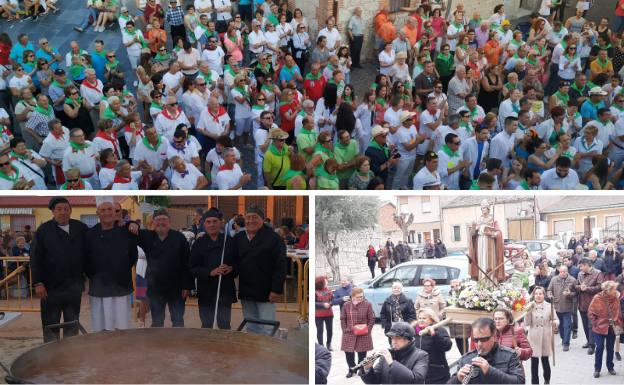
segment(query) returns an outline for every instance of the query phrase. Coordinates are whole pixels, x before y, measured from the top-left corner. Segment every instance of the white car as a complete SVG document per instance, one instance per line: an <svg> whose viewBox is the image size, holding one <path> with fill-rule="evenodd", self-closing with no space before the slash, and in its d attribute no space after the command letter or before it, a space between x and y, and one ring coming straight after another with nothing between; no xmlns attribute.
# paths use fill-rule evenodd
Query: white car
<svg viewBox="0 0 624 385"><path fill-rule="evenodd" d="M558 252L567 248L558 240L518 240L513 243L526 246L533 261L537 260L541 255L542 252L546 252L546 256L554 266L558 257Z"/></svg>
<svg viewBox="0 0 624 385"><path fill-rule="evenodd" d="M397 280L403 282L403 294L414 301L422 290L422 278L427 277L434 279L436 283L436 288L447 298L449 293L451 280L456 279L465 279L468 275L469 264L467 255L461 256L452 256L440 259L418 259L400 264L387 271L374 279L365 282L357 286L364 289L365 298L371 303L374 311L377 318L379 318L381 308L386 298L390 297L392 283Z"/></svg>

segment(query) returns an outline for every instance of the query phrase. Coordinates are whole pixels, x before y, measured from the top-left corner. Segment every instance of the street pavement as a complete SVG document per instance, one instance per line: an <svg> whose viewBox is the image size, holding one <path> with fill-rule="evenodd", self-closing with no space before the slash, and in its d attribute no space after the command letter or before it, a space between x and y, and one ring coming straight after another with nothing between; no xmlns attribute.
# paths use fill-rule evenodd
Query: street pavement
<svg viewBox="0 0 624 385"><path fill-rule="evenodd" d="M551 384L624 384L624 363L620 361L615 361L616 376L610 376L604 363L606 352L603 356L603 365L601 377L597 379L593 378L593 371L594 356L587 355L586 350L581 348L585 341L579 315L579 325L578 338L571 340L570 351L562 352L561 340L557 334L555 338L556 362L554 367L551 356ZM343 384L348 385L363 384L358 375L348 379L345 376L348 369L344 353L340 351L341 337L340 315L338 306L334 306L333 334L332 343L333 350L331 371L328 377L328 384ZM380 325L376 324L372 331L374 351L388 347L388 341ZM449 364L456 362L460 355L458 350L453 340L453 348L446 354ZM370 272L353 275L354 286L370 278ZM531 367L530 360L524 362L526 385L531 383ZM316 329L312 328L310 337L316 339ZM455 372L457 368L451 368L451 375ZM540 377L540 383L544 383L543 377ZM381 273L377 269L376 274Z"/></svg>

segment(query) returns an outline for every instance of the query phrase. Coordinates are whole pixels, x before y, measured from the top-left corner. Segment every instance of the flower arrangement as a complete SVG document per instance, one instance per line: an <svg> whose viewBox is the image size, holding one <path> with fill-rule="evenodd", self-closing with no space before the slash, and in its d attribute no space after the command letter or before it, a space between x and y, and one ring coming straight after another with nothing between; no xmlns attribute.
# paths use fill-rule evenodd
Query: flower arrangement
<svg viewBox="0 0 624 385"><path fill-rule="evenodd" d="M462 308L473 310L484 310L490 312L502 307L510 309L514 311L522 311L527 304L527 293L525 289L515 286L509 282L500 283L497 287L487 280L478 282L467 279L461 282L459 289L452 292L449 300L449 304Z"/></svg>

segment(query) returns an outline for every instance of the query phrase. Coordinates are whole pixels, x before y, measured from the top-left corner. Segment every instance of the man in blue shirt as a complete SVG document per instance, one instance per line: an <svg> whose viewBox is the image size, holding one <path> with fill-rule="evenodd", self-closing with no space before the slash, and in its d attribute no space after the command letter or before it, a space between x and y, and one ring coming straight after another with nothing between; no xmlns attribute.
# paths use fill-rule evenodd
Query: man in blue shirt
<svg viewBox="0 0 624 385"><path fill-rule="evenodd" d="M95 41L95 50L91 52L91 62L93 67L96 72L96 76L100 81L105 82L105 66L107 61L106 56L106 52L104 49L104 42L99 39Z"/></svg>
<svg viewBox="0 0 624 385"><path fill-rule="evenodd" d="M291 82L296 82L296 86L299 88L302 86L303 80L300 69L296 64L292 54L288 53L285 56L285 64L282 68L280 72L280 79L281 89L286 88L287 84Z"/></svg>
<svg viewBox="0 0 624 385"><path fill-rule="evenodd" d="M34 47L28 40L28 34L20 34L18 38L18 42L12 48L10 52L10 56L9 57L13 66L15 66L18 64L23 64L23 55L24 51L28 50L35 51Z"/></svg>
<svg viewBox="0 0 624 385"><path fill-rule="evenodd" d="M51 47L47 38L39 38L39 44L40 48L36 51L36 59L45 59L48 63L50 69L55 70L58 68L59 62L63 59L56 48Z"/></svg>
<svg viewBox="0 0 624 385"><path fill-rule="evenodd" d="M602 90L602 88L597 86L592 88L589 93L589 99L585 100L582 105L580 112L582 117L583 125L590 121L598 119L598 110L602 108L606 108L604 100L607 93L606 91Z"/></svg>

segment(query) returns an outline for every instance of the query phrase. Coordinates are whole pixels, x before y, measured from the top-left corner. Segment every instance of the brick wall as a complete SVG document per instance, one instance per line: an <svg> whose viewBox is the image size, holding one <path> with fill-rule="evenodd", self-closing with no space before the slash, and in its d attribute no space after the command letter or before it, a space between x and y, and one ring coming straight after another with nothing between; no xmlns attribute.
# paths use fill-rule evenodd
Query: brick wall
<svg viewBox="0 0 624 385"><path fill-rule="evenodd" d="M396 212L395 206L389 203L387 203L380 207L378 217L378 223L383 232L393 232L397 231L400 232L400 228L398 226L394 221L394 216Z"/></svg>

